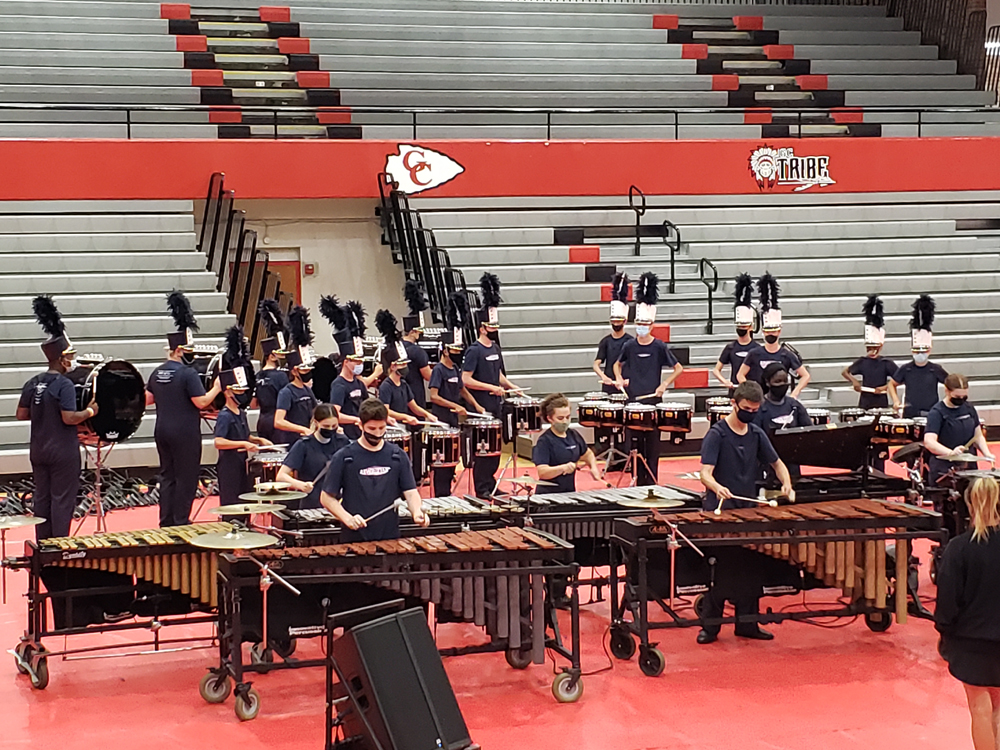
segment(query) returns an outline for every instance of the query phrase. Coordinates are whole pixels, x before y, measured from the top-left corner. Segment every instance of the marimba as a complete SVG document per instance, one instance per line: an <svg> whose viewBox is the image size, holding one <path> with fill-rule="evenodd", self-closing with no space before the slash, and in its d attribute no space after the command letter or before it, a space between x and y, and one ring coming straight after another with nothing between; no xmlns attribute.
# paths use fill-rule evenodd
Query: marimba
<svg viewBox="0 0 1000 750"><path fill-rule="evenodd" d="M130 643L51 651L42 644L44 638L136 629L153 630L153 648L159 650L162 644L188 642L207 638L161 639L160 628L165 625L215 621L209 613L217 604L217 554L191 545L191 540L201 534L231 532L230 523L219 522L194 525L28 541L24 556L3 561L8 568L28 570L28 623L16 649L18 670L29 675L33 686L42 690L48 685L47 657L103 649L120 649Z"/></svg>
<svg viewBox="0 0 1000 750"><path fill-rule="evenodd" d="M941 515L907 504L867 499L859 499L724 511L719 515L705 511L650 515L616 521L612 547L616 562L619 551L627 572L624 594L612 602L612 652L619 658L630 658L636 649L632 634L639 635L640 667L647 675L658 675L664 668L663 654L649 644L649 629L702 625L703 617L683 617L675 611L675 596L713 593L719 598L791 594L814 588L840 589L847 604L820 609L763 613L751 619L759 623L863 615L869 628L880 633L891 625L893 609L900 624L907 620L909 553L914 538L941 538ZM647 603L652 598L670 615L670 621L650 623ZM617 564L612 565L612 591L617 592ZM735 622L732 617L713 622Z"/></svg>
<svg viewBox="0 0 1000 750"><path fill-rule="evenodd" d="M579 617L572 544L536 530L507 528L408 537L394 540L254 551L242 554L223 554L220 559L220 664L202 682L202 696L211 703L223 701L236 681L237 713L246 720L248 705L260 707L259 695L250 696L244 673L325 665L325 660L290 660L295 638L323 635L329 615L402 597L412 606L432 606L435 622L467 622L482 627L490 640L482 645L442 650L445 655L502 651L515 669L544 663L544 650L549 647L569 660L574 690L579 686ZM564 647L544 584L545 576L554 574L570 577L572 588L572 645ZM262 577L275 573L300 593L296 594L283 585L261 586ZM243 663L241 643L248 640L267 645L251 649L251 664ZM566 678L561 679L558 698L566 701ZM260 591L269 589L266 605Z"/></svg>

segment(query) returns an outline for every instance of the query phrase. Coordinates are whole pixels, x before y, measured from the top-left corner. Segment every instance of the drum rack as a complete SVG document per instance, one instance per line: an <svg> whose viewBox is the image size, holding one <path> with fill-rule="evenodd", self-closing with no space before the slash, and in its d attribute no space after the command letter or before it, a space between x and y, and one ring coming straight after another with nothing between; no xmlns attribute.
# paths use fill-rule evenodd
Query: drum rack
<svg viewBox="0 0 1000 750"><path fill-rule="evenodd" d="M92 495L93 501L90 506L80 519L73 534L78 534L86 521L92 514L96 516L96 533L108 531L102 493L102 472L106 465L106 461L116 443L112 442L106 442L96 435L81 436L80 443L84 452L84 470L86 470L88 461L93 461L94 479L94 491Z"/></svg>

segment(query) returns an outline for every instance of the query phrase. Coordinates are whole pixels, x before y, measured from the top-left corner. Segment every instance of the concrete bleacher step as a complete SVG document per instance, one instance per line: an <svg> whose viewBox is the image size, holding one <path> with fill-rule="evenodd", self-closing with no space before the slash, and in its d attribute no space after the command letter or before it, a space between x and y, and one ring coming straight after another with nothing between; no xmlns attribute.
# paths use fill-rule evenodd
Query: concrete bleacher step
<svg viewBox="0 0 1000 750"><path fill-rule="evenodd" d="M530 42L553 43L601 44L665 43L663 32L649 27L641 29L550 27L535 26L517 27L493 26L428 26L410 25L397 16L396 23L373 24L365 23L300 23L300 34L313 40L336 39L373 40L381 42L433 41L438 42L504 42L519 43Z"/></svg>
<svg viewBox="0 0 1000 750"><path fill-rule="evenodd" d="M130 361L151 360L165 355L166 333L171 330L170 320L163 320L160 335L142 339L85 339L74 333L72 340L78 351L88 353L103 353L113 351L115 357ZM8 341L3 348L6 365L24 365L37 364L39 360L39 350L37 341L14 343ZM224 330L213 334L199 332L198 339L199 343L222 346Z"/></svg>
<svg viewBox="0 0 1000 750"><path fill-rule="evenodd" d="M151 214L146 215L136 214L80 216L73 215L1 214L0 219L0 235L43 232L72 233L136 232L141 230L149 232L192 232L194 226L193 217L189 215Z"/></svg>
<svg viewBox="0 0 1000 750"><path fill-rule="evenodd" d="M0 234L0 253L17 253L36 252L43 253L55 251L77 253L108 252L138 252L142 253L175 250L182 251L193 250L197 240L194 233L190 232L144 232L74 233Z"/></svg>
<svg viewBox="0 0 1000 750"><path fill-rule="evenodd" d="M170 288L154 293L101 293L79 294L60 293L57 298L58 306L62 314L68 317L73 316L134 315L163 314L165 307L164 293L170 291ZM214 291L214 284L210 290L196 291L186 290L186 294L196 314L224 309L227 301L226 294ZM0 319L9 318L22 318L31 308L31 296L0 296ZM19 289L20 295L26 295L25 290Z"/></svg>
<svg viewBox="0 0 1000 750"><path fill-rule="evenodd" d="M192 292L214 290L216 283L215 275L206 271L184 272L160 271L161 272L69 274L52 273L48 274L16 275L0 274L0 295L27 294L54 294L65 295L80 294L152 292L168 292L174 288Z"/></svg>
<svg viewBox="0 0 1000 750"><path fill-rule="evenodd" d="M532 90L525 91L505 90L466 90L430 91L399 89L340 89L340 101L343 106L442 107L458 106L477 107L602 107L726 107L728 99L724 91L651 91L636 93L631 99L615 92Z"/></svg>
<svg viewBox="0 0 1000 750"><path fill-rule="evenodd" d="M436 73L405 72L395 73L373 72L346 72L330 71L330 85L335 88L346 89L362 88L376 90L441 90L451 92L463 90L476 91L494 88L501 91L538 90L555 92L572 91L610 91L623 93L633 91L712 91L712 79L707 76L690 75L616 74L601 73L592 75L542 72L537 70L532 73Z"/></svg>
<svg viewBox="0 0 1000 750"><path fill-rule="evenodd" d="M629 59L679 59L683 56L681 46L658 43L610 43L599 40L589 43L578 43L556 40L548 42L503 42L489 39L474 41L413 40L409 41L337 38L313 39L309 43L313 53L323 55L330 54L422 56L523 58L528 57L544 58Z"/></svg>
<svg viewBox="0 0 1000 750"><path fill-rule="evenodd" d="M180 253L147 252L138 254L119 252L95 253L54 253L34 252L30 253L8 253L3 255L2 268L5 273L80 273L92 271L119 273L134 271L169 271L204 272L205 258L200 252Z"/></svg>
<svg viewBox="0 0 1000 750"><path fill-rule="evenodd" d="M168 331L172 330L172 320L167 316L165 306L155 314L119 316L65 316L64 321L74 340L96 340L150 338L162 339ZM2 323L6 342L37 342L39 330L37 323L32 317L5 318ZM198 336L205 336L212 339L219 338L233 322L233 317L227 313L198 313L199 331Z"/></svg>
<svg viewBox="0 0 1000 750"><path fill-rule="evenodd" d="M543 71L549 74L577 73L594 64L589 58L535 57L480 57L428 56L334 54L323 54L319 56L319 67L324 71L400 73L461 73L470 74L529 73ZM646 59L627 58L601 60L599 70L604 74L630 75L635 74L654 74L665 75L692 74L697 71L697 61L686 59Z"/></svg>
<svg viewBox="0 0 1000 750"><path fill-rule="evenodd" d="M176 52L176 41L165 33L145 35L129 34L70 32L28 32L6 31L0 25L0 49L26 49L93 50L116 51L130 47L147 51Z"/></svg>

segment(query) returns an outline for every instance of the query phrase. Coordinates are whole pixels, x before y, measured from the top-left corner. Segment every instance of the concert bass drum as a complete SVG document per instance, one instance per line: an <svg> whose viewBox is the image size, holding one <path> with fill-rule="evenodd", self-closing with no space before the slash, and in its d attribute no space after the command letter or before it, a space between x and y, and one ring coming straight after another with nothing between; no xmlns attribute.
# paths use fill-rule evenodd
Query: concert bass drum
<svg viewBox="0 0 1000 750"><path fill-rule="evenodd" d="M81 436L96 435L102 442L121 442L133 435L140 425L145 411L145 384L139 371L129 362L122 360L108 359L93 367L86 376L82 384L77 383L77 409L84 410L94 400L98 406L98 414L78 427Z"/></svg>

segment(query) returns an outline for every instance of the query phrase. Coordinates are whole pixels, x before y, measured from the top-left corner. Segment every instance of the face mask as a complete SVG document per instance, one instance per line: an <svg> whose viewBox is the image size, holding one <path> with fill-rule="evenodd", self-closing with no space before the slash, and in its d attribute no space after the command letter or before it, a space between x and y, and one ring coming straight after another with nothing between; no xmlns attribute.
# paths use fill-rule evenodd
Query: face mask
<svg viewBox="0 0 1000 750"><path fill-rule="evenodd" d="M449 355L454 365L461 368L464 356L464 352L451 352Z"/></svg>
<svg viewBox="0 0 1000 750"><path fill-rule="evenodd" d="M319 428L318 433L322 438L328 440L336 433L336 428Z"/></svg>
<svg viewBox="0 0 1000 750"><path fill-rule="evenodd" d="M738 420L744 424L748 424L752 423L755 419L757 412L743 409L737 409L737 416Z"/></svg>
<svg viewBox="0 0 1000 750"><path fill-rule="evenodd" d="M611 325L614 332L620 332L624 330L624 323L615 323Z"/></svg>
<svg viewBox="0 0 1000 750"><path fill-rule="evenodd" d="M741 328L736 329L737 336L741 338L745 337L749 335L750 331L749 329Z"/></svg>
<svg viewBox="0 0 1000 750"><path fill-rule="evenodd" d="M922 352L913 354L913 359L916 364L921 365L926 364L929 360L929 353Z"/></svg>
<svg viewBox="0 0 1000 750"><path fill-rule="evenodd" d="M367 442L369 446L374 447L378 446L382 439L381 437L373 435L373 434L363 430L362 435L363 439Z"/></svg>
<svg viewBox="0 0 1000 750"><path fill-rule="evenodd" d="M775 401L779 401L784 398L790 386L786 383L779 385L769 385L769 394Z"/></svg>
<svg viewBox="0 0 1000 750"><path fill-rule="evenodd" d="M636 334L640 337L644 337L649 335L651 330L650 326L644 325L636 326Z"/></svg>
<svg viewBox="0 0 1000 750"><path fill-rule="evenodd" d="M397 373L401 378L405 378L407 375L409 370L408 366L397 367Z"/></svg>
<svg viewBox="0 0 1000 750"><path fill-rule="evenodd" d="M968 400L968 396L958 396L952 395L949 400L956 406L960 406Z"/></svg>
<svg viewBox="0 0 1000 750"><path fill-rule="evenodd" d="M313 377L313 373L311 370L307 372L300 373L300 377L303 382L307 383L311 381Z"/></svg>
<svg viewBox="0 0 1000 750"><path fill-rule="evenodd" d="M765 343L772 344L776 343L779 339L779 335L769 334L764 335Z"/></svg>
<svg viewBox="0 0 1000 750"><path fill-rule="evenodd" d="M564 435L568 432L569 424L567 423L559 423L553 422L550 426L555 433L559 435Z"/></svg>
<svg viewBox="0 0 1000 750"><path fill-rule="evenodd" d="M499 330L493 330L491 331L487 331L487 337L492 341L498 343L499 341Z"/></svg>
<svg viewBox="0 0 1000 750"><path fill-rule="evenodd" d="M234 398L237 404L241 408L247 408L252 400L252 393L248 390L241 393L238 392L234 392Z"/></svg>
<svg viewBox="0 0 1000 750"><path fill-rule="evenodd" d="M195 356L193 352L182 352L181 359L182 363L189 366L193 364L195 360Z"/></svg>
<svg viewBox="0 0 1000 750"><path fill-rule="evenodd" d="M361 375L363 371L364 367L363 363L360 363L353 366L352 371L354 375Z"/></svg>

